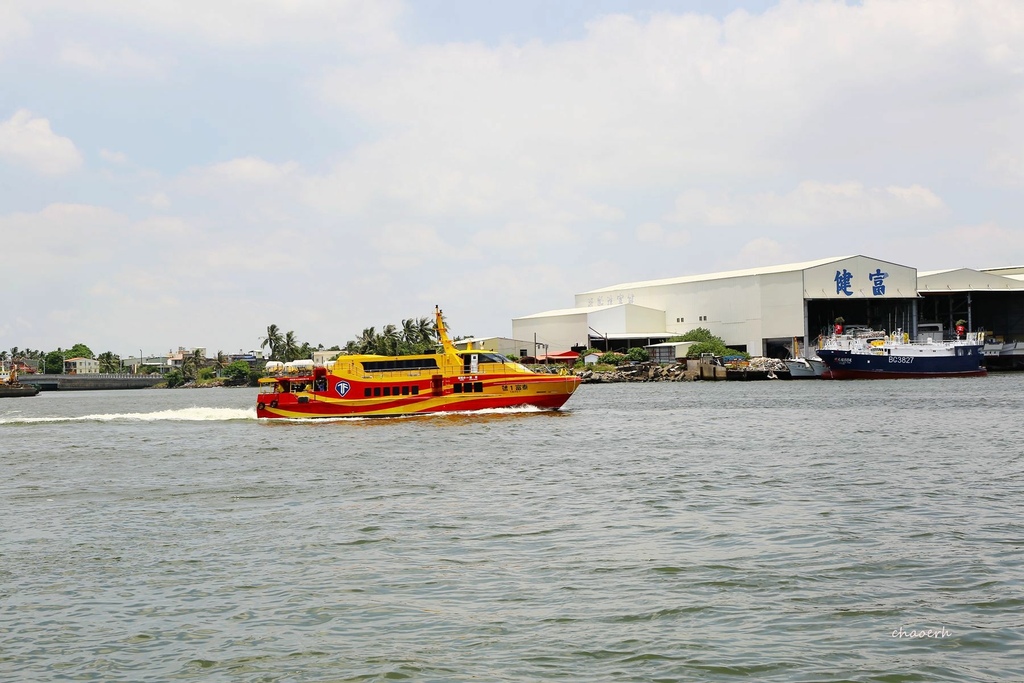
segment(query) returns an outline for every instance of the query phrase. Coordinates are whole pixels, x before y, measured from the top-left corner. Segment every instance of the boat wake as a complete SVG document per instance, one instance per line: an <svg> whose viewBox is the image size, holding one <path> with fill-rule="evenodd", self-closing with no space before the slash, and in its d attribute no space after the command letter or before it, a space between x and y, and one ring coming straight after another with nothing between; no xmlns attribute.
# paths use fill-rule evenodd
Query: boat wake
<svg viewBox="0 0 1024 683"><path fill-rule="evenodd" d="M145 413L124 413L98 414L70 417L59 416L43 417L25 417L18 415L0 415L0 424L21 424L75 422L150 422L173 421L187 422L210 421L256 420L256 409L248 408L243 409L227 408L191 407L191 408L168 410Z"/></svg>
<svg viewBox="0 0 1024 683"><path fill-rule="evenodd" d="M233 408L192 407L188 408L141 413L118 413L72 416L27 417L15 412L0 415L0 425L91 422L187 422L257 420L255 409L249 408ZM475 416L510 416L526 414L549 413L553 411L527 405L513 407L432 413L388 417L385 421L396 420L434 418L463 418ZM319 423L365 421L377 422L381 419L358 416L345 417L282 419L283 423Z"/></svg>

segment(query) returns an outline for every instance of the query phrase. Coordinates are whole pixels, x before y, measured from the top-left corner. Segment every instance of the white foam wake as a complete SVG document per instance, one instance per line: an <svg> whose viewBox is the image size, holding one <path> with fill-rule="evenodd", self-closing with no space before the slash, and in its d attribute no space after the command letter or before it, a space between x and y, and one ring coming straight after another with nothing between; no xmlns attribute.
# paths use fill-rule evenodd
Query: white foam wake
<svg viewBox="0 0 1024 683"><path fill-rule="evenodd" d="M190 408L167 410L144 413L122 413L98 414L70 417L59 416L43 417L0 416L0 424L33 423L85 422L103 422L126 421L144 422L173 421L191 422L202 421L256 420L256 413L254 408L243 409L202 407L195 406Z"/></svg>

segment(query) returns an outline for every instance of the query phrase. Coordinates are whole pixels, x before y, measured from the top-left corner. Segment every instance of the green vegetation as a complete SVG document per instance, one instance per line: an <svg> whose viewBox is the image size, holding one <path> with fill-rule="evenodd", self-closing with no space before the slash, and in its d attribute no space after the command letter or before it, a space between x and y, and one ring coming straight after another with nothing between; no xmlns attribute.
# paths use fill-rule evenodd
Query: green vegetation
<svg viewBox="0 0 1024 683"><path fill-rule="evenodd" d="M306 342L299 343L293 330L283 334L277 324L271 324L266 329L266 336L262 338L261 349L269 348L269 359L284 362L289 362L300 359L311 359L314 351L324 349L322 343L315 347ZM341 350L336 345L333 349Z"/></svg>
<svg viewBox="0 0 1024 683"><path fill-rule="evenodd" d="M102 353L96 358L99 362L99 371L102 373L117 373L121 371L121 365L119 356L109 351Z"/></svg>
<svg viewBox="0 0 1024 683"><path fill-rule="evenodd" d="M435 350L437 333L435 323L426 317L402 320L400 327L388 323L379 334L374 327L365 328L360 336L346 343L344 351L350 354L409 355L426 353Z"/></svg>
<svg viewBox="0 0 1024 683"><path fill-rule="evenodd" d="M627 360L627 356L616 352L608 352L601 355L598 362L601 364L617 366Z"/></svg>
<svg viewBox="0 0 1024 683"><path fill-rule="evenodd" d="M66 359L75 358L86 358L91 359L96 358L89 347L81 343L77 343L66 351Z"/></svg>
<svg viewBox="0 0 1024 683"><path fill-rule="evenodd" d="M225 376L230 384L235 385L241 385L249 382L250 369L248 363L240 360L232 363L226 366L223 371Z"/></svg>
<svg viewBox="0 0 1024 683"><path fill-rule="evenodd" d="M681 336L674 337L669 340L675 342L696 342L687 351L687 358L698 358L703 354L710 353L716 356L737 356L745 358L750 358L748 353L726 347L725 342L705 328L696 328Z"/></svg>
<svg viewBox="0 0 1024 683"><path fill-rule="evenodd" d="M650 355L646 348L638 347L634 347L629 349L626 355L627 359L634 362L645 362L650 360Z"/></svg>
<svg viewBox="0 0 1024 683"><path fill-rule="evenodd" d="M51 351L45 355L43 365L43 372L47 374L62 374L64 369L64 361L66 357L66 352L59 348L55 351Z"/></svg>
<svg viewBox="0 0 1024 683"><path fill-rule="evenodd" d="M165 380L168 387L172 388L180 386L186 382L185 378L182 372L178 369L174 369L165 374Z"/></svg>

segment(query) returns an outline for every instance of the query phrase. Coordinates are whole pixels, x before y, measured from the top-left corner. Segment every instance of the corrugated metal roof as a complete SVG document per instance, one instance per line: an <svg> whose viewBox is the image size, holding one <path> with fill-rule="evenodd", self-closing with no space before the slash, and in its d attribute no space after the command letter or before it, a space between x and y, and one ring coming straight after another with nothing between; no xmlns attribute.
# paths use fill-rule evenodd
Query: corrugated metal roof
<svg viewBox="0 0 1024 683"><path fill-rule="evenodd" d="M1005 267L985 268L977 269L983 272L997 275L1008 276L1024 275L1024 266L1003 266Z"/></svg>
<svg viewBox="0 0 1024 683"><path fill-rule="evenodd" d="M625 283L583 292L579 295L595 294L631 288L658 286L680 284L703 281L800 271L834 262L854 258L858 255L851 255L825 258L809 261L722 272Z"/></svg>
<svg viewBox="0 0 1024 683"><path fill-rule="evenodd" d="M919 274L917 290L921 293L990 291L1018 291L1023 288L1020 283L1024 280L1024 276L1010 275L1004 275L967 268L948 269L950 270L931 271Z"/></svg>
<svg viewBox="0 0 1024 683"><path fill-rule="evenodd" d="M521 317L513 318L513 321L539 318L554 317L577 314L586 314L609 309L621 306L630 305L628 304L613 304L608 305L589 307L581 307L546 311Z"/></svg>
<svg viewBox="0 0 1024 683"><path fill-rule="evenodd" d="M651 338L667 338L680 335L676 333L663 332L648 332L644 333L638 332L612 333L605 335L590 334L591 338L606 338L610 340L630 339Z"/></svg>

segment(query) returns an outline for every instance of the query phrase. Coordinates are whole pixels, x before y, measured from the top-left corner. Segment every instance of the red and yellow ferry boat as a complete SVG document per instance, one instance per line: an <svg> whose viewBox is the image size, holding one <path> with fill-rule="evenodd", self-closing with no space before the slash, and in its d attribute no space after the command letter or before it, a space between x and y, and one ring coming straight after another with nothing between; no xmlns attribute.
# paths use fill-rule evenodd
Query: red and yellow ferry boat
<svg viewBox="0 0 1024 683"><path fill-rule="evenodd" d="M538 373L499 354L477 350L457 350L449 338L440 311L435 309L436 326L441 348L437 353L402 356L360 355L343 355L323 366L307 366L292 374L281 374L261 379L257 405L257 418L317 418L397 416L527 406L557 411L580 385L580 378L572 374Z"/></svg>

